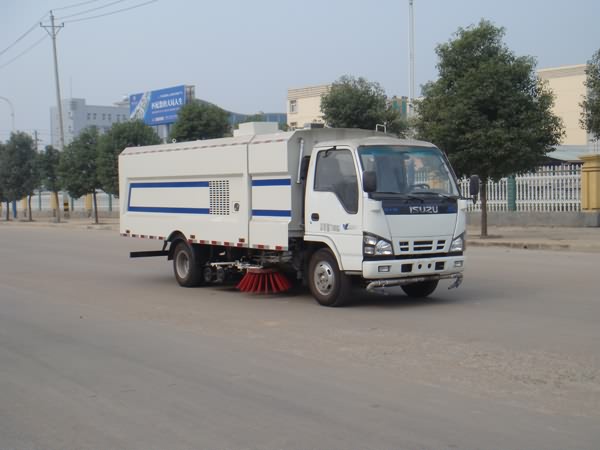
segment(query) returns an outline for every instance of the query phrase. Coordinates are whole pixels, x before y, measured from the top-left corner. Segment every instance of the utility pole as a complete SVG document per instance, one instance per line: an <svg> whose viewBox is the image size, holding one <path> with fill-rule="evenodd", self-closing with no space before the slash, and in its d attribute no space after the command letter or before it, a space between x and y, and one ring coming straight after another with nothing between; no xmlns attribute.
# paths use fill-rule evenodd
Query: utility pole
<svg viewBox="0 0 600 450"><path fill-rule="evenodd" d="M413 0L409 0L409 91L408 108L407 112L409 117L414 113L414 109L413 105L415 94L415 72L414 67L415 63L414 56L414 23Z"/></svg>
<svg viewBox="0 0 600 450"><path fill-rule="evenodd" d="M50 25L44 25L40 22L40 26L46 30L52 39L53 48L54 66L56 87L57 103L59 119L59 134L60 150L63 150L65 146L63 118L61 99L58 66L56 43L56 37L58 33L64 26L64 24L59 25L55 25L55 19L52 11L50 11Z"/></svg>

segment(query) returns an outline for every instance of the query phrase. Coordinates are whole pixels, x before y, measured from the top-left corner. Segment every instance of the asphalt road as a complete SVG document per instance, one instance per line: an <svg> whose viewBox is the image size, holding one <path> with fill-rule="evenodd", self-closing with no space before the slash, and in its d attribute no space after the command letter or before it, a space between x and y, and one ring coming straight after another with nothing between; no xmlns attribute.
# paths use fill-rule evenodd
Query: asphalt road
<svg viewBox="0 0 600 450"><path fill-rule="evenodd" d="M129 250L156 249L157 243L118 237L114 232L9 225L0 223L0 449L524 449L600 449L600 302L597 255L563 252L470 248L466 278L460 289L449 291L443 286L428 300L412 301L401 295L357 295L351 307L336 310L318 306L307 293L262 297L239 293L230 287L184 289L175 285L170 264L162 258L128 260Z"/></svg>

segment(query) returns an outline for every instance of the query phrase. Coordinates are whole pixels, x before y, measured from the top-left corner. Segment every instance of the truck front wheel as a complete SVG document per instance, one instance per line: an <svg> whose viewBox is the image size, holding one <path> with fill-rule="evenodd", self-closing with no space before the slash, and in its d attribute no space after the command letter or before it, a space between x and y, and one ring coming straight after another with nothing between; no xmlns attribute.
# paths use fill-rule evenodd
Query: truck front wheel
<svg viewBox="0 0 600 450"><path fill-rule="evenodd" d="M177 281L182 287L192 287L201 284L202 280L202 270L201 266L197 264L193 251L187 243L180 241L176 246L173 255L173 260L174 274Z"/></svg>
<svg viewBox="0 0 600 450"><path fill-rule="evenodd" d="M436 288L438 284L438 280L432 280L428 281L424 281L405 285L401 286L403 291L410 297L415 298L423 298L429 296Z"/></svg>
<svg viewBox="0 0 600 450"><path fill-rule="evenodd" d="M351 285L349 277L340 271L335 257L329 249L320 249L313 254L310 260L308 272L310 291L320 305L334 307L342 306L348 302Z"/></svg>

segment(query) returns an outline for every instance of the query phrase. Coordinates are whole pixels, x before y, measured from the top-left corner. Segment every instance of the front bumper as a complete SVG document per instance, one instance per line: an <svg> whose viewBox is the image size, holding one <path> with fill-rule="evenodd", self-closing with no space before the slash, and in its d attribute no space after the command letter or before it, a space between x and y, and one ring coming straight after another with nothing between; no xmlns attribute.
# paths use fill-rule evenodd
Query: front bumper
<svg viewBox="0 0 600 450"><path fill-rule="evenodd" d="M459 273L440 275L430 275L419 277L410 277L394 279L384 279L374 280L367 284L366 289L368 291L377 288L381 288L399 286L422 282L433 281L438 281L442 279L452 279L455 281L447 288L450 289L457 288L462 283L463 275L460 271Z"/></svg>
<svg viewBox="0 0 600 450"><path fill-rule="evenodd" d="M364 280L373 280L400 279L419 277L453 278L453 275L462 273L464 269L464 255L456 256L436 256L428 258L408 259L372 260L367 260L363 261L362 272Z"/></svg>

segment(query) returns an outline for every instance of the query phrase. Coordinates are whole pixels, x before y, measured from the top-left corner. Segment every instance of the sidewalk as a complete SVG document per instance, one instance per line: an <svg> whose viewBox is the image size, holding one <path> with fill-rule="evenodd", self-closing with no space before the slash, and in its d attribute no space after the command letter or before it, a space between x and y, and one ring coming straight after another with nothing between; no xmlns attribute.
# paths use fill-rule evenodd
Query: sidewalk
<svg viewBox="0 0 600 450"><path fill-rule="evenodd" d="M488 227L488 237L483 239L480 236L480 227L468 226L467 237L467 247L499 247L525 249L556 250L564 250L586 252L600 252L600 228L542 227L501 227L492 225ZM100 218L100 224L94 224L92 219L72 218L58 223L52 222L52 218L40 218L31 223L20 219L7 222L0 218L0 231L3 226L52 227L57 227L94 230L119 231L119 218Z"/></svg>
<svg viewBox="0 0 600 450"><path fill-rule="evenodd" d="M560 250L565 250L587 252L600 252L600 228L544 227L508 227L488 226L488 238L480 238L480 228L469 226L467 233L467 246L502 247L525 249Z"/></svg>

